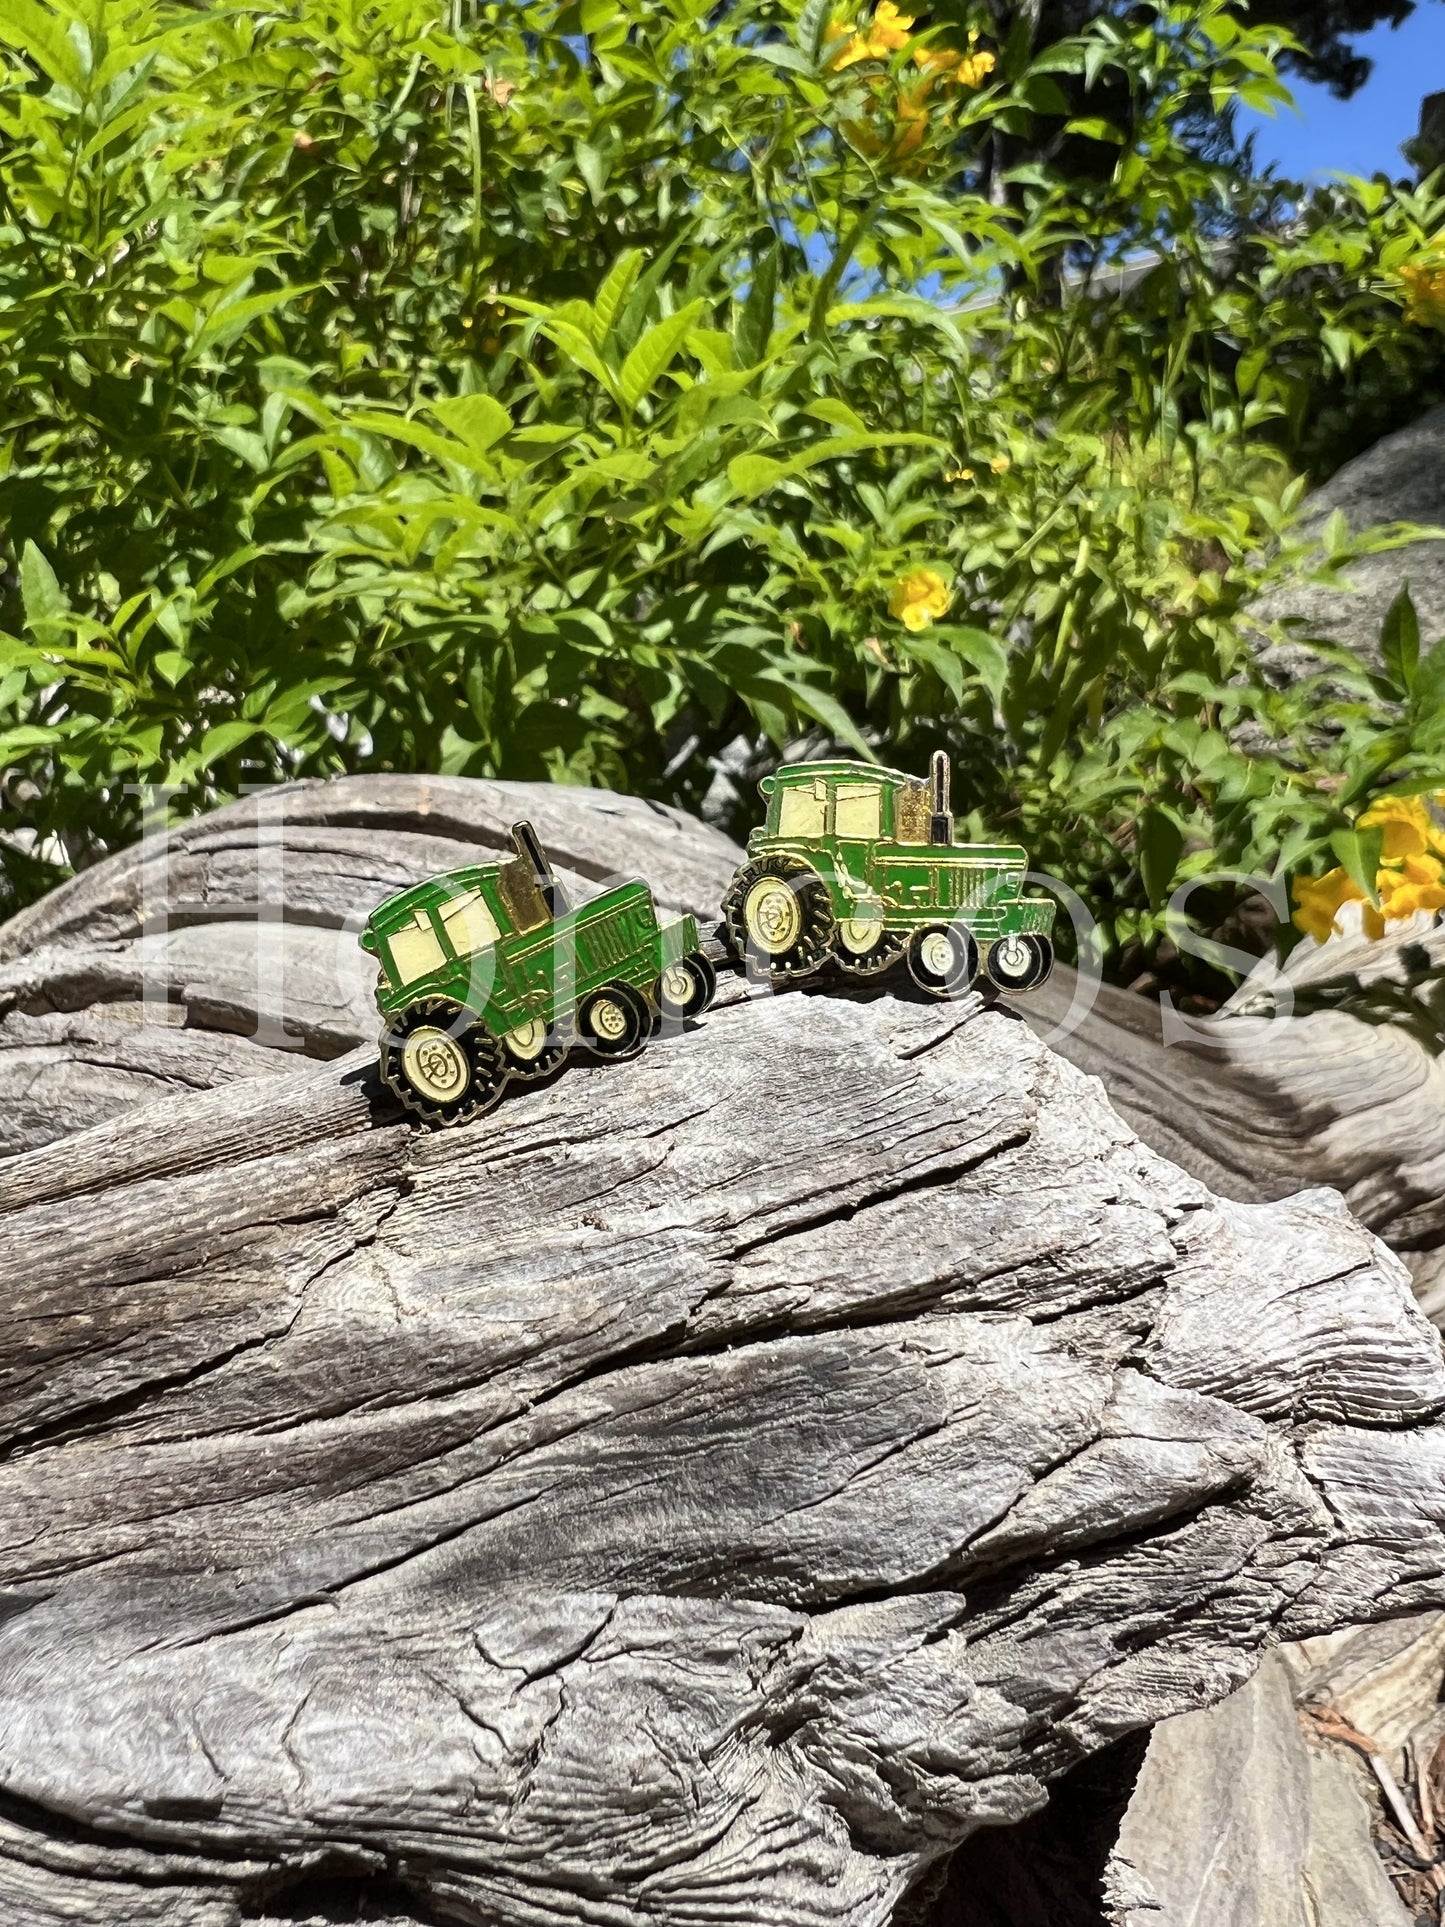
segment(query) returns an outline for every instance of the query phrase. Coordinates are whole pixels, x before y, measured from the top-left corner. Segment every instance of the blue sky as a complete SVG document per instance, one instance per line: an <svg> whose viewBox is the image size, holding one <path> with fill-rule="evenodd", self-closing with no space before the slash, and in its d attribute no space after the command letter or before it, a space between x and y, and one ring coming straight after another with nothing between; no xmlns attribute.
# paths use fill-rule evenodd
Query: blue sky
<svg viewBox="0 0 1445 1927"><path fill-rule="evenodd" d="M1282 110L1275 120L1243 111L1238 118L1241 133L1257 130L1256 156L1261 164L1272 161L1286 177L1307 180L1338 172L1366 175L1381 170L1393 178L1412 176L1399 151L1400 142L1416 133L1420 101L1426 93L1445 90L1445 4L1440 0L1420 0L1415 11L1399 29L1380 26L1352 42L1356 49L1376 63L1369 81L1350 101L1338 101L1326 89L1291 80L1299 111Z"/></svg>

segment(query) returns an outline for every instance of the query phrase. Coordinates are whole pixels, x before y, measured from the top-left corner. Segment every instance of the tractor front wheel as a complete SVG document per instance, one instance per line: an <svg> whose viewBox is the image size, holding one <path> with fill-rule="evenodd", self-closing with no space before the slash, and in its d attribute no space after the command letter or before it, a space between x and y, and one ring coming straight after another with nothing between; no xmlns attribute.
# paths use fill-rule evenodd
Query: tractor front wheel
<svg viewBox="0 0 1445 1927"><path fill-rule="evenodd" d="M929 995L941 998L957 995L969 986L978 970L978 948L971 935L955 926L930 925L914 932L907 946L908 970L915 984Z"/></svg>
<svg viewBox="0 0 1445 1927"><path fill-rule="evenodd" d="M799 858L784 853L757 858L744 865L735 876L724 901L723 912L730 946L752 977L786 979L811 973L825 961L833 945L836 921L826 885L816 871Z"/></svg>
<svg viewBox="0 0 1445 1927"><path fill-rule="evenodd" d="M579 1009L577 1021L579 1038L597 1055L610 1059L621 1059L635 1055L642 1049L651 1026L651 1012L644 996L629 984L616 980L587 996Z"/></svg>
<svg viewBox="0 0 1445 1927"><path fill-rule="evenodd" d="M1051 972L1054 956L1052 943L1046 938L1034 935L1011 935L998 940L990 946L985 963L986 974L1001 990L1021 992L1031 990L1042 984Z"/></svg>
<svg viewBox="0 0 1445 1927"><path fill-rule="evenodd" d="M464 1123L490 1109L499 1100L509 1070L499 1041L461 1007L445 999L426 999L411 1007L383 1030L379 1042L381 1078L407 1109L434 1128Z"/></svg>
<svg viewBox="0 0 1445 1927"><path fill-rule="evenodd" d="M653 989L653 1000L663 1021L679 1022L698 1017L710 1007L716 993L716 974L709 959L701 951L688 954L667 967L660 975Z"/></svg>

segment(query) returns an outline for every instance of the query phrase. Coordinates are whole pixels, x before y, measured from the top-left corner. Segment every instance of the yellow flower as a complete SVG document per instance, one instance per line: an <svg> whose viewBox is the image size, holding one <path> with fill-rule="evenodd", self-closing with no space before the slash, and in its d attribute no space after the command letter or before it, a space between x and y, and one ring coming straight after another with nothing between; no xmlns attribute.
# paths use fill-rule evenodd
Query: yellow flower
<svg viewBox="0 0 1445 1927"><path fill-rule="evenodd" d="M1407 295L1404 317L1406 321L1445 330L1445 263L1424 261L1403 266L1398 273Z"/></svg>
<svg viewBox="0 0 1445 1927"><path fill-rule="evenodd" d="M871 37L876 55L882 57L907 45L910 31L914 24L915 17L902 14L892 0L879 0L873 18Z"/></svg>
<svg viewBox="0 0 1445 1927"><path fill-rule="evenodd" d="M977 52L978 31L974 30L969 33L967 51L937 46L912 48L912 59L927 72L941 74L954 84L975 90L996 67L996 58L990 51Z"/></svg>
<svg viewBox="0 0 1445 1927"><path fill-rule="evenodd" d="M1011 458L1001 454L990 458L989 465L991 471L997 475L1008 472L1011 467Z"/></svg>
<svg viewBox="0 0 1445 1927"><path fill-rule="evenodd" d="M888 606L890 614L900 619L910 632L918 632L943 615L949 606L950 593L942 577L932 569L922 568L911 571L896 583L891 593Z"/></svg>
<svg viewBox="0 0 1445 1927"><path fill-rule="evenodd" d="M1424 854L1441 839L1422 796L1381 798L1371 805L1358 819L1360 829L1381 828L1384 833L1381 862L1392 863Z"/></svg>
<svg viewBox="0 0 1445 1927"><path fill-rule="evenodd" d="M857 23L831 19L828 28L828 42L847 42L827 63L833 70L840 71L863 60L886 60L890 54L907 44L914 17L902 15L892 0L880 0L868 29L860 30Z"/></svg>
<svg viewBox="0 0 1445 1927"><path fill-rule="evenodd" d="M1381 855L1375 881L1379 909L1364 899L1364 893L1341 867L1321 877L1295 880L1295 924L1321 944L1341 929L1337 914L1345 903L1360 902L1362 931L1374 941L1385 937L1387 923L1405 920L1420 912L1445 911L1445 827L1434 816L1425 797L1381 797L1359 816L1358 828L1383 830ZM1445 805L1445 791L1429 799L1438 807Z"/></svg>
<svg viewBox="0 0 1445 1927"><path fill-rule="evenodd" d="M1293 886L1296 906L1293 919L1298 928L1322 945L1332 934L1341 934L1341 927L1337 920L1339 910L1346 903L1363 901L1363 893L1343 868L1337 868L1318 878L1298 878Z"/></svg>
<svg viewBox="0 0 1445 1927"><path fill-rule="evenodd" d="M944 479L948 482L961 481L972 481L975 477L975 471L970 467L964 467L946 472Z"/></svg>

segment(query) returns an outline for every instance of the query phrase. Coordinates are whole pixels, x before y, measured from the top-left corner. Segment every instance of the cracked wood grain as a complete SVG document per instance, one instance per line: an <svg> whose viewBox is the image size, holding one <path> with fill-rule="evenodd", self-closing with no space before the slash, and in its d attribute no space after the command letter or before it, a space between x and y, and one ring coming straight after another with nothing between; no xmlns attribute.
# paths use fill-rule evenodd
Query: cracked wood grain
<svg viewBox="0 0 1445 1927"><path fill-rule="evenodd" d="M1099 1088L999 1008L743 995L735 986L701 1025L625 1066L577 1065L459 1132L415 1132L387 1106L366 1047L273 1076L178 1092L0 1163L0 1254L13 1313L0 1338L0 1919L120 1927L232 1927L300 1921L328 1880L411 1922L879 1927L970 1833L1038 1811L1051 1781L1127 1733L1228 1693L1270 1643L1445 1600L1445 1365L1400 1264L1322 1191L1271 1204L1227 1203L1138 1142Z"/></svg>
<svg viewBox="0 0 1445 1927"><path fill-rule="evenodd" d="M1276 1067L1151 1042L1136 1000L1112 1000L1065 1048L1105 1072L1152 1151L1083 1076L999 1007L745 994L734 980L704 1024L624 1067L576 1066L462 1131L430 1136L403 1123L375 1084L369 978L346 924L388 889L500 846L512 817L530 814L579 887L637 868L672 902L709 913L733 864L732 846L669 812L595 793L402 777L293 787L186 825L159 880L130 855L110 860L0 930L0 1146L0 1255L11 1311L0 1345L0 1919L24 1927L293 1927L355 1904L389 1923L883 1925L971 1833L1039 1811L1052 1782L1154 1721L1229 1693L1268 1645L1445 1600L1445 1369L1401 1267L1317 1181L1344 1181L1349 1143L1311 1055L1321 1025L1383 1035L1337 1013L1302 1019L1278 1043L1313 1075L1310 1136ZM1429 1118L1391 1171L1376 1124L1429 1092L1387 1053L1354 1203L1401 1242L1432 1234ZM266 945L285 962L279 1003L262 993Z"/></svg>

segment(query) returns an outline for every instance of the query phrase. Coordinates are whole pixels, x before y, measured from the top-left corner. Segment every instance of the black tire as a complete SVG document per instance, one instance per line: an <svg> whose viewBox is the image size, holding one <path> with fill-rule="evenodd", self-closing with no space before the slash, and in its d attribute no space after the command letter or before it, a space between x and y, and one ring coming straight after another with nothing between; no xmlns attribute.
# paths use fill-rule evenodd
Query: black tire
<svg viewBox="0 0 1445 1927"><path fill-rule="evenodd" d="M636 1055L644 1046L652 1026L652 1010L641 992L621 981L614 981L587 995L579 1007L577 1017L578 1040L600 1058L621 1059Z"/></svg>
<svg viewBox="0 0 1445 1927"><path fill-rule="evenodd" d="M716 974L709 959L698 950L678 960L660 975L653 988L652 1001L662 1021L677 1023L697 1018L709 1008L716 994ZM687 989L671 981L675 972L687 979Z"/></svg>
<svg viewBox="0 0 1445 1927"><path fill-rule="evenodd" d="M865 979L877 977L891 969L904 954L905 939L896 932L884 931L872 948L862 954L845 947L840 938L835 944L835 957L840 969L849 976Z"/></svg>
<svg viewBox="0 0 1445 1927"><path fill-rule="evenodd" d="M1025 992L1041 986L1051 972L1054 960L1053 945L1048 938L1035 935L1017 935L991 944L985 963L985 970L991 981L1001 990L1008 992Z"/></svg>
<svg viewBox="0 0 1445 1927"><path fill-rule="evenodd" d="M406 1109L433 1129L466 1123L496 1105L508 1078L508 1066L498 1038L451 1000L431 998L412 1005L381 1032L379 1040L380 1071L383 1081ZM426 1032L437 1033L433 1051L434 1075L426 1077L427 1060L418 1039ZM447 1094L447 1084L456 1080L455 1096ZM456 1074L450 1079L442 1073L449 1069Z"/></svg>
<svg viewBox="0 0 1445 1927"><path fill-rule="evenodd" d="M750 976L759 979L785 980L810 974L828 960L833 947L836 919L825 883L811 866L793 855L779 853L755 858L740 868L728 889L723 908L729 946Z"/></svg>
<svg viewBox="0 0 1445 1927"><path fill-rule="evenodd" d="M915 984L929 995L941 998L957 995L971 984L978 971L979 961L977 944L968 932L952 925L933 924L912 933L907 946L908 970Z"/></svg>

